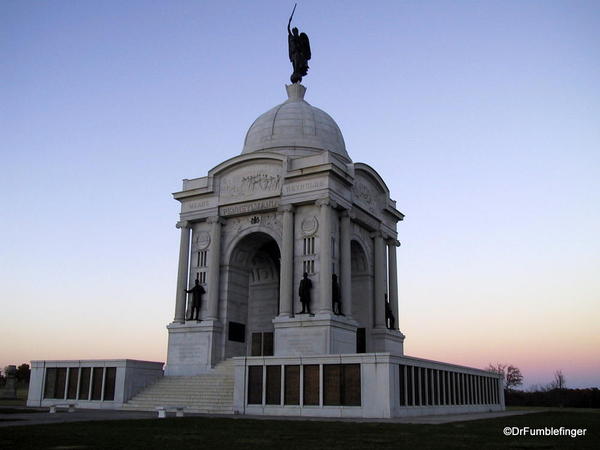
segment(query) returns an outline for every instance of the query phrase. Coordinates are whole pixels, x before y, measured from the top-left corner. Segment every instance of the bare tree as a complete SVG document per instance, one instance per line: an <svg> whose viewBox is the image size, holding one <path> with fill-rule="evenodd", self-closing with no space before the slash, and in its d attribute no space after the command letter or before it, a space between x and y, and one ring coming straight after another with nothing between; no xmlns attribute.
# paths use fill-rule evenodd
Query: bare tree
<svg viewBox="0 0 600 450"><path fill-rule="evenodd" d="M554 379L551 385L552 388L561 390L565 388L566 386L566 380L562 370L558 369L560 370L555 371L554 374Z"/></svg>
<svg viewBox="0 0 600 450"><path fill-rule="evenodd" d="M512 365L504 364L500 363L492 364L490 363L486 369L486 370L497 373L502 374L504 378L504 385L506 390L510 390L518 386L522 385L523 379L520 369Z"/></svg>

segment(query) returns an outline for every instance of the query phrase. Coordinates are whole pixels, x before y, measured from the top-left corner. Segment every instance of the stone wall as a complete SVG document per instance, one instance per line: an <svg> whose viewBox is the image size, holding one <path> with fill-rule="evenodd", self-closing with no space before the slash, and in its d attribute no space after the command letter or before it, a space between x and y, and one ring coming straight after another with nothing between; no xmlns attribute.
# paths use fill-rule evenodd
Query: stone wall
<svg viewBox="0 0 600 450"><path fill-rule="evenodd" d="M388 353L367 353L363 354L328 355L288 357L234 358L235 376L234 409L237 413L255 415L280 415L326 417L358 417L385 418L405 416L496 411L504 410L501 375L477 369L416 358L392 356Z"/></svg>

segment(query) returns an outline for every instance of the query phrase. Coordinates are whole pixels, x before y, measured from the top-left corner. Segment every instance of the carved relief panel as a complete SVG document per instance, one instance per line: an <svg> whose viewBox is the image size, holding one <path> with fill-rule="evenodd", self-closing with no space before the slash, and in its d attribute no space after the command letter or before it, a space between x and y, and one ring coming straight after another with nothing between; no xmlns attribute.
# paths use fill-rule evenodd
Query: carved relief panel
<svg viewBox="0 0 600 450"><path fill-rule="evenodd" d="M378 215L383 208L384 204L384 195L376 185L367 177L359 173L356 177L352 188L353 202L365 210L373 214Z"/></svg>
<svg viewBox="0 0 600 450"><path fill-rule="evenodd" d="M251 165L235 166L219 176L219 194L220 204L225 204L241 202L251 200L280 195L282 187L283 181L281 164L267 161L264 161L259 163L255 162Z"/></svg>

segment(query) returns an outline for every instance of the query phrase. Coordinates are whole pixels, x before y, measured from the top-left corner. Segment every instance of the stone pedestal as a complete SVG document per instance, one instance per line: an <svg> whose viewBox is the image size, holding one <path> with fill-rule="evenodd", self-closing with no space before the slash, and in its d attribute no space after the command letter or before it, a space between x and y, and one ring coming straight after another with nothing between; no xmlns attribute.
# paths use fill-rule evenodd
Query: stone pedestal
<svg viewBox="0 0 600 450"><path fill-rule="evenodd" d="M381 328L374 328L371 333L371 337L373 344L373 352L388 352L394 356L403 356L403 344L405 336L400 331Z"/></svg>
<svg viewBox="0 0 600 450"><path fill-rule="evenodd" d="M294 317L278 317L273 320L274 328L274 356L291 356L337 354L350 354L356 352L356 335L357 323L353 320L345 317L328 314L317 314L313 316L306 314L298 314Z"/></svg>
<svg viewBox="0 0 600 450"><path fill-rule="evenodd" d="M165 376L190 376L208 372L218 361L219 350L223 328L222 324L215 320L204 320L200 322L172 323L167 326L169 337L167 363L165 370Z"/></svg>

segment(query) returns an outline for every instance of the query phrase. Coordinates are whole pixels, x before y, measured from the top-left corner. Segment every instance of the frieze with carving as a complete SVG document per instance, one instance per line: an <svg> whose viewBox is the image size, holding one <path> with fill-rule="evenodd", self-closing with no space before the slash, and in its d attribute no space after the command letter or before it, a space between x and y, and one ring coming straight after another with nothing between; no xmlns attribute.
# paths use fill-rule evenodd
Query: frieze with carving
<svg viewBox="0 0 600 450"><path fill-rule="evenodd" d="M280 194L282 186L282 178L279 166L270 165L266 165L261 167L246 167L235 169L231 172L222 176L219 183L220 189L220 198L221 202L241 201L269 196Z"/></svg>
<svg viewBox="0 0 600 450"><path fill-rule="evenodd" d="M281 219L278 214L273 212L274 213L254 214L250 216L232 218L227 220L227 224L223 229L227 242L229 242L241 233L250 228L256 228L257 226L269 228L275 235L281 235L281 230L282 226Z"/></svg>
<svg viewBox="0 0 600 450"><path fill-rule="evenodd" d="M361 179L357 179L352 189L354 202L358 204L373 213L378 212L381 208L380 195L371 185Z"/></svg>

